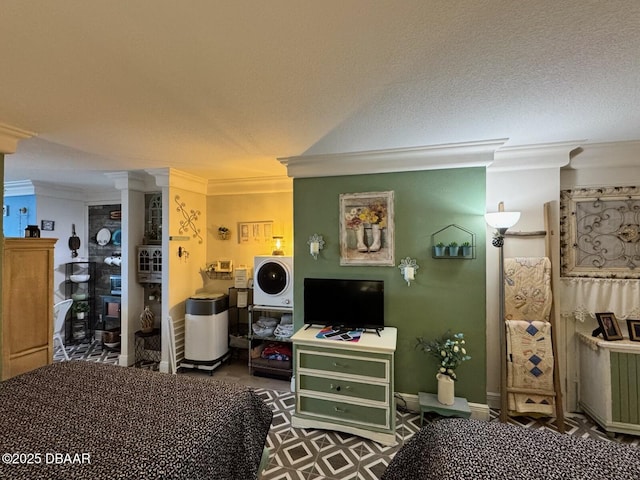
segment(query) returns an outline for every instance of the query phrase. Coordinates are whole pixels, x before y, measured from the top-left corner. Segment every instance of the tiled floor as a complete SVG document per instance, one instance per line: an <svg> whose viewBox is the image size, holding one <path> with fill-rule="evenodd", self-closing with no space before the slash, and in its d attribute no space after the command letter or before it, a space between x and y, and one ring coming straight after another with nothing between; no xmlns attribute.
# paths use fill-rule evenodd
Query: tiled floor
<svg viewBox="0 0 640 480"><path fill-rule="evenodd" d="M356 436L337 432L311 429L296 429L291 427L291 415L295 406L294 396L290 391L290 381L249 375L246 360L240 358L215 370L211 378L247 385L254 388L275 413L266 444L271 453L267 467L261 476L262 480L306 479L311 480L362 480L379 479L398 449L419 430L420 419L418 413L398 411L396 415L396 446L386 447L372 441ZM612 441L603 431L586 417L579 415L572 416L566 419L567 434ZM104 352L97 346L84 345L67 347L68 354L74 359L112 363L117 363L117 354ZM553 419L535 419L527 417L510 418L509 422L527 428L556 430ZM640 447L640 437L618 435L613 440ZM208 372L190 369L186 374L208 376ZM491 421L497 421L498 411L491 410ZM57 349L53 360L60 361L63 357Z"/></svg>

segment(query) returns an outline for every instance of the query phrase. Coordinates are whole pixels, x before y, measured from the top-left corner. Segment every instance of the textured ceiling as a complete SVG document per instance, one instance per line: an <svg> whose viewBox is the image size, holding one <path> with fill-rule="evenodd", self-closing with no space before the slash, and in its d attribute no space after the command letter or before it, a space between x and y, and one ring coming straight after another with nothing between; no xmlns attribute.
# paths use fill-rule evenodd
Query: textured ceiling
<svg viewBox="0 0 640 480"><path fill-rule="evenodd" d="M37 133L37 137L19 142L18 152L5 158L5 181L31 179L83 185L111 182L100 172L172 167L210 179L234 179L286 175L277 157L422 146L508 137L508 146L586 139L590 143L640 139L640 3L636 1L539 0L527 2L492 0L351 0L301 1L143 0L130 1L0 0L0 122Z"/></svg>

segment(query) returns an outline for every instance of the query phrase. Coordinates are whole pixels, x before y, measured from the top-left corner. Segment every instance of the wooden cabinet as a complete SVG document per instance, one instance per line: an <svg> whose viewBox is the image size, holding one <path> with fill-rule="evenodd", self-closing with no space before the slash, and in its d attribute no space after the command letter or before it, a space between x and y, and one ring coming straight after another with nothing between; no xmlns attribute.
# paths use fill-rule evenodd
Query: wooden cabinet
<svg viewBox="0 0 640 480"><path fill-rule="evenodd" d="M292 418L292 426L298 428L318 428L335 430L362 436L386 445L395 445L394 357L398 330L392 327L384 327L379 336L374 332L365 332L358 342L341 341L315 338L320 329L311 327L297 332L292 338L294 346L296 397L296 408Z"/></svg>
<svg viewBox="0 0 640 480"><path fill-rule="evenodd" d="M627 340L608 341L578 333L580 367L579 406L606 431L639 435L640 431L640 343Z"/></svg>
<svg viewBox="0 0 640 480"><path fill-rule="evenodd" d="M58 239L28 238L6 238L4 242L4 253L2 269L2 361L1 376L3 380L51 363L53 358L53 274L54 268L53 247Z"/></svg>

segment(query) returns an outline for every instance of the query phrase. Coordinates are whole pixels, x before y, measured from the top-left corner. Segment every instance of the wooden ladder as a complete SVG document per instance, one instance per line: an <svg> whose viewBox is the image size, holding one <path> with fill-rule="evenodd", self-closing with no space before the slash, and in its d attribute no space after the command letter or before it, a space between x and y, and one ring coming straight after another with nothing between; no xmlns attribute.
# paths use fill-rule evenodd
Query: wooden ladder
<svg viewBox="0 0 640 480"><path fill-rule="evenodd" d="M508 399L508 393L540 395L549 396L554 398L556 417L556 425L559 432L564 434L565 428L562 392L559 371L559 361L556 334L555 305L555 297L552 302L549 320L551 327L551 337L552 353L554 358L553 367L553 390L528 389L507 386L507 347L505 318L501 319L500 339L501 357L501 367L500 422L506 423L509 416ZM544 218L545 230L532 232L507 232L504 236L517 237L545 237L545 254L550 260L552 251L551 247L550 222L550 201L544 204ZM551 290L553 293L553 274L551 280ZM504 269L502 260L499 268ZM504 304L500 310L504 313ZM504 281L502 271L500 277ZM552 263L552 275L553 273L553 261Z"/></svg>

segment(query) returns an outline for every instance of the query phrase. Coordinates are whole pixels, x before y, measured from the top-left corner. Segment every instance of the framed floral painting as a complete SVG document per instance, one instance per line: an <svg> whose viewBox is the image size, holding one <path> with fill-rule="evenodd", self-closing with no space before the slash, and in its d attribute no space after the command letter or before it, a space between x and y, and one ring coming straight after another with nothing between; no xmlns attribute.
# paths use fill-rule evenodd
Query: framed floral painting
<svg viewBox="0 0 640 480"><path fill-rule="evenodd" d="M395 266L394 251L394 235L393 191L376 192L340 194L340 265L346 265Z"/></svg>

